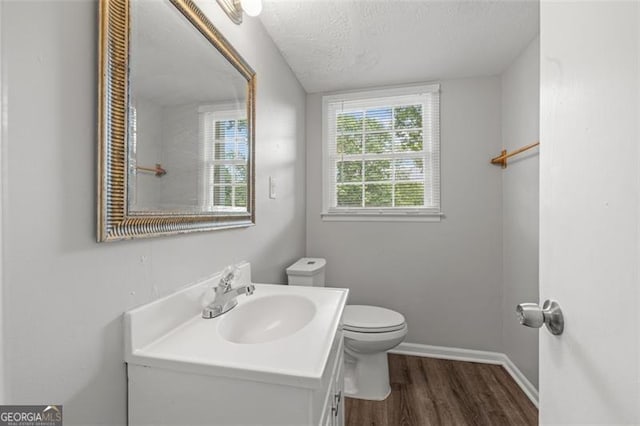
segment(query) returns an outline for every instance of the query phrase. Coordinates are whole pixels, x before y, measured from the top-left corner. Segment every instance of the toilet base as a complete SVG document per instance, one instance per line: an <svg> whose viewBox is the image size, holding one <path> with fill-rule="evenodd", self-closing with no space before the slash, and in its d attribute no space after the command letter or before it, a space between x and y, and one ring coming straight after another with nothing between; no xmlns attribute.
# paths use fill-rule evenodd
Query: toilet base
<svg viewBox="0 0 640 426"><path fill-rule="evenodd" d="M387 355L386 351L372 354L355 353L347 349L345 350L344 383L344 393L347 397L360 399L381 401L387 398L391 392L389 381L389 377Z"/></svg>

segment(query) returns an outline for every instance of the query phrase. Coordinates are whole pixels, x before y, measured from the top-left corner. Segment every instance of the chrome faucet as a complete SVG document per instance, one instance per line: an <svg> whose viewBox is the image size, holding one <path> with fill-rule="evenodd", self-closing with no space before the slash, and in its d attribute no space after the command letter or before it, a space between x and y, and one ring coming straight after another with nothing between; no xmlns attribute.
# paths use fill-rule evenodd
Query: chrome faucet
<svg viewBox="0 0 640 426"><path fill-rule="evenodd" d="M227 268L223 273L218 286L215 289L215 296L213 301L202 310L202 317L208 319L217 317L225 313L234 308L237 304L237 296L244 294L250 295L253 294L255 288L253 284L244 285L236 288L232 288L232 283L237 273L237 269L233 268Z"/></svg>

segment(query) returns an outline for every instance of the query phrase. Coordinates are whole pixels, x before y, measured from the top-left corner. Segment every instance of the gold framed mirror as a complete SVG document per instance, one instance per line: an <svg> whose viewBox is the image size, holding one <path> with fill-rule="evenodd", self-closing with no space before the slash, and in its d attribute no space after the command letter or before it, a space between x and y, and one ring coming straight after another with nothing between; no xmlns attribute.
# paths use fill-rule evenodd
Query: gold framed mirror
<svg viewBox="0 0 640 426"><path fill-rule="evenodd" d="M99 80L98 221L98 242L251 226L255 223L255 73L191 0L100 0Z"/></svg>

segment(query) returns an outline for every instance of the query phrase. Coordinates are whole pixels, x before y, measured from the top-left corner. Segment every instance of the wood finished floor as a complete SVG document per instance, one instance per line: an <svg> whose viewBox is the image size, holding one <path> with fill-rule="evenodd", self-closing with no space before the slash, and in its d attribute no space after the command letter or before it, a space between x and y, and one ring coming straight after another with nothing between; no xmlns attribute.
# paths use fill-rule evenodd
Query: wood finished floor
<svg viewBox="0 0 640 426"><path fill-rule="evenodd" d="M346 398L346 426L361 426L460 425L485 425L489 426L509 425L538 425L538 411L528 398L502 366L391 354L388 354L389 369L392 394L384 401L369 401Z"/></svg>

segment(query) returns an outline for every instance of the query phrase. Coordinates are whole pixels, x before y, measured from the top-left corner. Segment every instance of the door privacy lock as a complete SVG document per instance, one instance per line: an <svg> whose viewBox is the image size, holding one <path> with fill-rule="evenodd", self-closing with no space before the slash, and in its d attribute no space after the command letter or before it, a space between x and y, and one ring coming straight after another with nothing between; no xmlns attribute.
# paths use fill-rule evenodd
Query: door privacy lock
<svg viewBox="0 0 640 426"><path fill-rule="evenodd" d="M559 335L563 333L564 327L564 322L562 310L557 302L552 300L546 300L544 303L542 309L537 303L522 303L516 306L516 310L520 323L525 326L535 328L540 328L544 324L551 333L555 335Z"/></svg>

